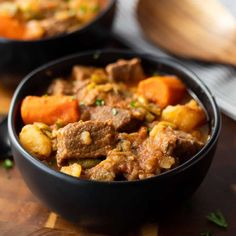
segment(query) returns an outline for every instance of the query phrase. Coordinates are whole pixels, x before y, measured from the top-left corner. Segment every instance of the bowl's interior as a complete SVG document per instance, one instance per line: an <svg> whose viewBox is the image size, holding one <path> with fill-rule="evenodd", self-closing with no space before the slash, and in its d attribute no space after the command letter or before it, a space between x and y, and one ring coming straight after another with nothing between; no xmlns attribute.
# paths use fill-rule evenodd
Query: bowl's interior
<svg viewBox="0 0 236 236"><path fill-rule="evenodd" d="M70 56L48 64L34 71L25 78L18 87L15 93L11 106L10 113L10 122L9 126L12 131L15 140L19 145L18 134L23 125L20 113L20 104L23 98L28 95L41 95L45 92L47 87L54 78L69 75L74 64L77 64L102 67L121 58L127 59L135 57L141 58L144 69L147 74L151 74L155 72L167 74L173 74L178 76L186 85L193 96L195 96L205 109L208 116L210 127L210 135L211 137L206 145L200 152L204 152L217 138L220 126L220 117L218 109L214 99L209 91L194 74L173 60L161 58L156 58L148 55L144 55L130 52L118 51L104 51L102 52L99 51L95 52L91 52ZM198 157L199 153L187 161L190 162ZM167 174L175 169L163 173ZM185 163L176 168L181 168Z"/></svg>

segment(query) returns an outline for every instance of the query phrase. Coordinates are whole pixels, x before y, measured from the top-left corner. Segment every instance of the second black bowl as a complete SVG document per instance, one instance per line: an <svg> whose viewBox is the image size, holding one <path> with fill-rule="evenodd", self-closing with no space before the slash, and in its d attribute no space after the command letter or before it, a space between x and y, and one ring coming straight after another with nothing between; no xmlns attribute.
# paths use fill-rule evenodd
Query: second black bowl
<svg viewBox="0 0 236 236"><path fill-rule="evenodd" d="M37 40L28 41L18 40L13 40L0 37L0 74L23 74L27 73L36 67L44 63L56 58L80 51L88 49L94 48L107 40L109 36L113 21L115 12L116 0L107 0L107 6L100 12L96 18L81 28L75 31L70 33L48 38Z"/></svg>

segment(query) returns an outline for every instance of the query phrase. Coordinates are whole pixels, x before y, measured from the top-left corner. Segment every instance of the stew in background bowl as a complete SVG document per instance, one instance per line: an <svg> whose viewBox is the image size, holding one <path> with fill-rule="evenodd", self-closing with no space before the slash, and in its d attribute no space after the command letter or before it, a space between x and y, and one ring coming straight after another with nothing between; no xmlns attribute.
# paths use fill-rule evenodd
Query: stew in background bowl
<svg viewBox="0 0 236 236"><path fill-rule="evenodd" d="M68 33L77 30L94 19L97 15L107 7L108 1L106 0L70 0L66 1L62 0L20 0L4 1L4 0L0 2L0 37L19 40L36 40L55 36Z"/></svg>
<svg viewBox="0 0 236 236"><path fill-rule="evenodd" d="M110 31L112 26L116 7L116 0L100 0L103 6L101 10L91 19L86 23L71 31L72 32L63 33L63 23L59 22L55 30L60 28L62 31L57 34L51 34L52 27L49 27L48 37L44 37L36 39L21 40L2 37L0 36L0 53L1 57L0 64L0 74L3 75L5 74L15 76L24 75L33 69L49 61L65 55L79 51L82 51L100 46L108 40L110 35ZM28 2L36 3L38 1L25 0L26 4ZM7 26L2 20L0 24L4 24L0 28ZM7 31L10 31L10 27L8 23L7 27ZM28 31L32 33L32 28ZM51 4L51 1L46 1ZM25 1L19 1L23 3Z"/></svg>

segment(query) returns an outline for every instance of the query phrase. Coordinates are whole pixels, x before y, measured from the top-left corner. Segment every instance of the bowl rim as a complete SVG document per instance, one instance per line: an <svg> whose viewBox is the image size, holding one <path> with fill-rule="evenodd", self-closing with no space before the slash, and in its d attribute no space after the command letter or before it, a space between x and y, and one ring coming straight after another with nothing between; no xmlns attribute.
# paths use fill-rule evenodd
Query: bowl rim
<svg viewBox="0 0 236 236"><path fill-rule="evenodd" d="M166 178L176 175L180 172L184 171L201 160L212 148L216 143L218 139L220 133L221 125L221 117L220 112L214 97L211 93L207 86L200 80L196 74L187 68L175 59L164 57L157 57L149 54L136 52L128 50L107 49L103 50L97 50L87 51L82 53L78 53L63 57L45 64L32 71L32 72L25 76L16 89L13 96L10 107L8 117L8 129L11 145L13 145L21 155L38 168L50 175L53 175L54 177L68 181L74 184L93 184L95 183L102 186L109 185L111 186L119 184L119 185L134 184L149 182L159 179ZM172 169L155 176L148 178L140 180L125 181L104 181L90 180L80 179L63 173L53 169L43 163L24 149L22 145L20 144L18 136L14 127L14 119L15 111L20 101L17 101L17 97L20 91L24 88L24 84L28 82L32 77L44 70L52 66L56 66L69 60L72 60L84 56L91 56L105 54L117 54L122 54L125 56L133 56L150 61L163 64L171 67L191 78L204 92L208 98L213 111L214 124L211 128L211 134L210 138L201 150L189 159L180 165Z"/></svg>
<svg viewBox="0 0 236 236"><path fill-rule="evenodd" d="M111 10L116 3L116 0L106 0L108 1L107 6L98 13L93 19L86 23L81 27L76 30L72 31L73 32L64 33L57 35L44 38L40 39L32 40L27 40L13 39L2 37L0 35L0 43L13 43L18 44L23 43L21 44L33 43L31 44L43 42L48 42L59 39L63 39L67 37L78 33L82 33L87 30L88 30L89 27L101 19L105 14Z"/></svg>

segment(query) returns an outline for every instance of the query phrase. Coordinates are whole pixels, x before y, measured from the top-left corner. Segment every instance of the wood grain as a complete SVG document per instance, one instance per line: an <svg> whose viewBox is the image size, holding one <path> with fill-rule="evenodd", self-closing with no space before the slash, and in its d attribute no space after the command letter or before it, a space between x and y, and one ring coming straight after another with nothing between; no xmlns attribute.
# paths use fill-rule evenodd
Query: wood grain
<svg viewBox="0 0 236 236"><path fill-rule="evenodd" d="M22 75L4 74L3 75L0 71L0 117L1 115L5 115L9 112L8 111L12 96L16 87L23 77Z"/></svg>
<svg viewBox="0 0 236 236"><path fill-rule="evenodd" d="M8 111L12 95L12 91L10 90L5 89L3 85L1 83L0 85L0 114L6 114Z"/></svg>
<svg viewBox="0 0 236 236"><path fill-rule="evenodd" d="M144 33L153 43L178 56L210 61L226 63L236 65L236 19L222 6L218 0L208 0L203 2L198 0L157 0L139 0L137 8L137 18Z"/></svg>

